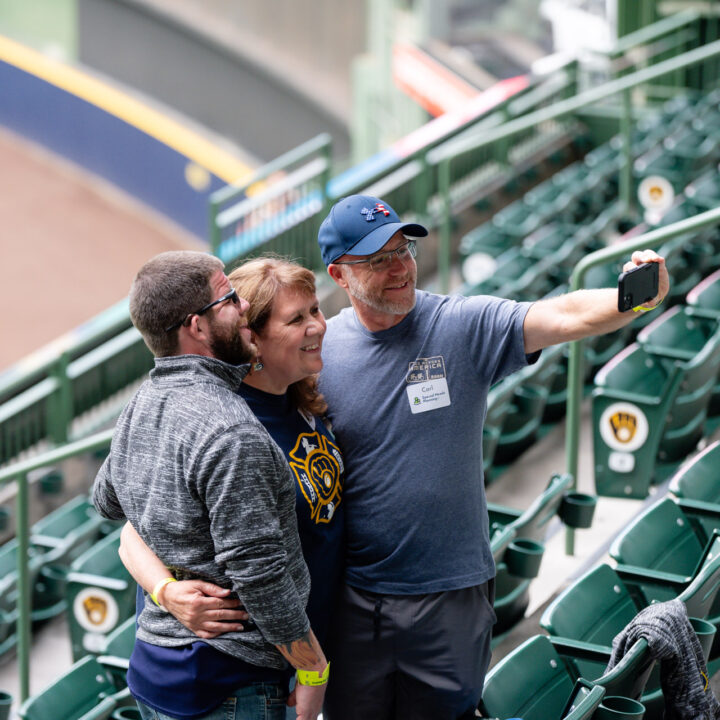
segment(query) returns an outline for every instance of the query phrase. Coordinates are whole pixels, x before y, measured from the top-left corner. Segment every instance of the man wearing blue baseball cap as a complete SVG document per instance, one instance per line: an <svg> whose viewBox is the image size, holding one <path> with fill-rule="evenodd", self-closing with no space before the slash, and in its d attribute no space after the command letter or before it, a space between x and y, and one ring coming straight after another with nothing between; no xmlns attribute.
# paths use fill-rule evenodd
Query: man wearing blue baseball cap
<svg viewBox="0 0 720 720"><path fill-rule="evenodd" d="M581 291L534 303L521 303L488 296L440 296L417 290L416 240L429 234L421 224L404 223L387 203L376 197L357 195L338 200L320 227L319 244L331 278L347 292L352 305L327 322L320 387L327 400L333 428L345 455L346 485L347 568L329 655L333 664L333 681L326 696L326 720L388 719L439 720L474 717L490 656L495 568L491 552L482 467L482 432L489 388L496 381L536 360L542 347L614 330L630 322L634 313L617 312L617 289ZM644 309L655 307L670 289L663 258L648 250L634 253L628 267L651 261L660 264L659 294Z"/></svg>

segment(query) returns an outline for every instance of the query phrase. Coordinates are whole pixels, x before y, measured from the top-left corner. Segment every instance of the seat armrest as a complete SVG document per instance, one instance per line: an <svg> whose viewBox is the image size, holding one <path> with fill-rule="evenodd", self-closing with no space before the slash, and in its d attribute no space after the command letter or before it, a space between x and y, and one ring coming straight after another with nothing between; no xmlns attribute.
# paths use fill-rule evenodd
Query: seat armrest
<svg viewBox="0 0 720 720"><path fill-rule="evenodd" d="M685 498L676 498L674 502L687 514L708 517L714 517L720 519L720 505L700 500Z"/></svg>
<svg viewBox="0 0 720 720"><path fill-rule="evenodd" d="M678 593L685 589L692 579L692 577L674 574L652 569L622 564L618 564L615 569L619 577L625 582L668 588Z"/></svg>
<svg viewBox="0 0 720 720"><path fill-rule="evenodd" d="M551 636L550 639L553 646L561 656L568 657L577 660L593 661L608 664L611 654L611 647L567 638Z"/></svg>

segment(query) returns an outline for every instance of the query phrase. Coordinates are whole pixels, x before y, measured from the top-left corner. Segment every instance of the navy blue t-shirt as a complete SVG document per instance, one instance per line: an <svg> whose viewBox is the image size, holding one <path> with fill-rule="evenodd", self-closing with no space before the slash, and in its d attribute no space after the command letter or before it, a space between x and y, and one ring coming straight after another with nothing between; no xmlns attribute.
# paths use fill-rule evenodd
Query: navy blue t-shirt
<svg viewBox="0 0 720 720"><path fill-rule="evenodd" d="M311 588L307 612L312 627L322 646L327 636L329 617L342 576L344 551L343 458L333 436L318 417L306 416L290 406L287 395L273 395L243 384L239 392L284 453L296 482L296 508L303 555L311 576ZM289 681L295 671L259 667L221 652L201 641L180 647L166 648L136 640L128 674L128 683L133 695L145 704L165 714L189 719L205 715L238 688L252 682ZM143 594L138 588L137 602L139 615L143 607Z"/></svg>

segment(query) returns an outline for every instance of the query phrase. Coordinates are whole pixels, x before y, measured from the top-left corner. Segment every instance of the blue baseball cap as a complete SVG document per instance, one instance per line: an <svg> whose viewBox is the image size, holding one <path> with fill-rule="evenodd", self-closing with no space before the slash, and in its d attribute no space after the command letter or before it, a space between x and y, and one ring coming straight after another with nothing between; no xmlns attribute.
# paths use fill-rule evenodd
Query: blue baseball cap
<svg viewBox="0 0 720 720"><path fill-rule="evenodd" d="M378 252L396 232L401 231L413 237L424 237L428 235L428 230L419 224L402 222L396 212L386 203L376 197L364 195L352 195L337 201L320 227L318 240L323 260L327 266L345 254L364 256Z"/></svg>

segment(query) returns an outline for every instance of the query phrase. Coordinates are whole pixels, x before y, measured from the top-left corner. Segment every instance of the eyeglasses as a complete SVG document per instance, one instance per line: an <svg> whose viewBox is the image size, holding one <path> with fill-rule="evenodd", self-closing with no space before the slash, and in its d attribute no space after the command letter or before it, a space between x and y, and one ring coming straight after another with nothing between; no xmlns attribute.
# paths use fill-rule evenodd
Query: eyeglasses
<svg viewBox="0 0 720 720"><path fill-rule="evenodd" d="M201 316L213 307L226 301L231 300L233 304L237 304L239 301L239 297L235 289L232 289L231 291L219 298L209 303L200 309L196 311L188 313L182 320L172 325L165 328L165 332L169 332L187 323L189 318L193 315Z"/></svg>
<svg viewBox="0 0 720 720"><path fill-rule="evenodd" d="M396 256L402 261L417 257L416 240L408 240L396 249L385 252L376 254L369 258L364 260L348 261L338 261L333 264L350 265L354 265L367 264L371 271L381 272L389 268Z"/></svg>

